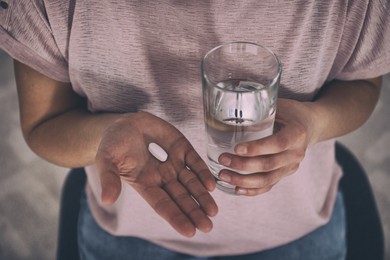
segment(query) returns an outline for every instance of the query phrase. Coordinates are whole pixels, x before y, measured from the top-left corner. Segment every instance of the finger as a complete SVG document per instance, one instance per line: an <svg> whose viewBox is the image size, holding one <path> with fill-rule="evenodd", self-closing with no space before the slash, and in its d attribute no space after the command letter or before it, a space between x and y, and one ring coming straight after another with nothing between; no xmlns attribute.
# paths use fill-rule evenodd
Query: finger
<svg viewBox="0 0 390 260"><path fill-rule="evenodd" d="M172 199L186 215L198 229L204 232L209 232L212 228L213 224L209 218L205 213L200 206L189 193L185 187L178 181L171 181L163 186L163 189L169 194Z"/></svg>
<svg viewBox="0 0 390 260"><path fill-rule="evenodd" d="M241 195L250 196L254 196L258 195L263 194L270 191L274 185L271 185L273 186L269 186L264 188L255 189L257 188L249 189L248 189L237 187L236 190L236 194Z"/></svg>
<svg viewBox="0 0 390 260"><path fill-rule="evenodd" d="M187 237L191 237L195 235L196 230L195 226L189 218L178 206L166 192L158 186L143 187L136 185L133 186L137 191L145 200L156 212L159 215L165 220L179 233Z"/></svg>
<svg viewBox="0 0 390 260"><path fill-rule="evenodd" d="M192 148L188 153L187 151L185 158L185 162L186 166L188 166L192 172L196 174L199 178L208 191L212 191L214 190L216 186L216 182L208 167L205 162L204 162L196 151Z"/></svg>
<svg viewBox="0 0 390 260"><path fill-rule="evenodd" d="M280 131L277 132L270 136L260 139L252 141L240 143L241 144L236 145L234 150L236 154L243 156L255 156L273 154L279 153L287 150L295 144L298 135L289 131L282 127Z"/></svg>
<svg viewBox="0 0 390 260"><path fill-rule="evenodd" d="M187 169L183 169L179 174L179 181L183 184L190 194L197 202L206 214L211 217L216 215L218 211L218 208L216 203L210 194L205 188L194 173Z"/></svg>
<svg viewBox="0 0 390 260"><path fill-rule="evenodd" d="M101 195L101 199L103 204L110 205L114 203L118 198L121 192L121 182L120 178L117 174L112 171L106 170L99 170L101 185L102 192Z"/></svg>
<svg viewBox="0 0 390 260"><path fill-rule="evenodd" d="M290 165L268 172L261 172L249 174L241 174L225 169L220 172L219 177L222 180L236 186L249 189L252 188L256 189L257 188L263 188L274 185L281 179L295 172L298 168L300 164L290 164Z"/></svg>
<svg viewBox="0 0 390 260"><path fill-rule="evenodd" d="M102 192L101 197L103 203L109 205L113 204L117 199L121 192L121 178L129 182L132 182L136 176L132 176L130 173L140 166L137 162L137 158L133 156L124 156L119 160L114 160L109 156L105 153L101 152L96 157L96 164L100 179ZM139 157L141 155L136 155Z"/></svg>
<svg viewBox="0 0 390 260"><path fill-rule="evenodd" d="M218 160L223 165L230 168L235 169L242 171L255 172L267 172L275 170L294 163L298 163L303 160L305 154L304 150L300 150L289 150L276 154L260 156L250 157L237 156L235 155L225 153L221 155Z"/></svg>

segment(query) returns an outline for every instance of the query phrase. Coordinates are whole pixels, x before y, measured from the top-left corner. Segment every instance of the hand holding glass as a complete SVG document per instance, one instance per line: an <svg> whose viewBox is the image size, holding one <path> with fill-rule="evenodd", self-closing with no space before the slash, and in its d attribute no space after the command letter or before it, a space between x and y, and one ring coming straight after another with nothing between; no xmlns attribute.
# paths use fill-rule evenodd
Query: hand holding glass
<svg viewBox="0 0 390 260"><path fill-rule="evenodd" d="M217 174L226 167L219 164L218 157L223 153L234 153L235 144L260 139L272 134L275 115L277 94L281 73L281 65L275 54L269 49L253 43L243 42L234 42L218 46L208 52L203 59L201 64L202 72L203 100L207 138L207 154L209 162L209 168L216 179L218 188L228 193L235 194L235 187L219 179ZM243 174L250 174L250 172L231 170Z"/></svg>

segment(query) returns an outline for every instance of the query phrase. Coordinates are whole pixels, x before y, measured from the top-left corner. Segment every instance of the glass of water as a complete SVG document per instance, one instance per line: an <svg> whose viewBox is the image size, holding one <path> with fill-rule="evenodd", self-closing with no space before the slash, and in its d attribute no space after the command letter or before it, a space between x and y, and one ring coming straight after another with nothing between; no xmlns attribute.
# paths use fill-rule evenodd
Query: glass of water
<svg viewBox="0 0 390 260"><path fill-rule="evenodd" d="M281 75L281 65L276 55L268 48L250 42L234 42L218 46L209 51L201 61L204 114L207 137L207 153L210 169L217 181L217 187L223 191L235 195L235 186L218 179L219 171L225 168L243 174L250 174L251 172L240 171L228 168L219 164L218 159L222 153L234 153L234 146L239 143L259 139L272 134L275 116L277 94Z"/></svg>

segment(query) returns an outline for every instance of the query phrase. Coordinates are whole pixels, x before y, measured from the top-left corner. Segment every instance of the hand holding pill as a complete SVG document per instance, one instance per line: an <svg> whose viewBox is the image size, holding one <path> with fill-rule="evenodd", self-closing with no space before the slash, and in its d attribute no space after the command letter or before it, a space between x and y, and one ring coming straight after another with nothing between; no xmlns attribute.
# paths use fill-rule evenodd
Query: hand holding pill
<svg viewBox="0 0 390 260"><path fill-rule="evenodd" d="M215 181L205 163L182 133L169 123L145 111L126 115L107 128L100 144L96 158L96 163L100 176L102 191L102 202L106 204L114 204L121 192L122 182L125 182L139 193L151 207L179 233L188 237L194 236L197 229L203 232L209 232L213 225L210 217L215 216L218 210L216 203L209 193L216 187Z"/></svg>

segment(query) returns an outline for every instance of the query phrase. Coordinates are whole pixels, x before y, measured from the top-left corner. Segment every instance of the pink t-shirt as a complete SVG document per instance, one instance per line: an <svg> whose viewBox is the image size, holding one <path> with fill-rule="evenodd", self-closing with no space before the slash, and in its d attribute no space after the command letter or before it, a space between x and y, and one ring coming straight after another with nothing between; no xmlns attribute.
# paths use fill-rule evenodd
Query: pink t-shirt
<svg viewBox="0 0 390 260"><path fill-rule="evenodd" d="M385 0L338 0L322 1L258 0L228 1L219 0L203 1L138 1L6 0L9 8L0 10L0 46L14 58L54 79L72 83L73 90L88 99L89 109L93 112L125 112L148 111L172 123L187 136L198 152L205 158L205 141L201 93L200 60L208 50L219 44L234 41L250 41L269 47L279 56L283 67L279 96L310 102L325 83L334 79L350 80L374 77L390 72L390 15L390 2ZM94 216L101 227L115 235L137 236L174 250L195 255L216 255L250 253L288 243L327 223L332 212L341 171L334 158L334 139L317 144L310 148L296 173L283 179L268 193L255 197L231 196L217 190L212 193L219 207L219 213L213 220L215 229L206 234L199 232L192 238L185 238L177 233L128 185L124 183L121 195L113 206L103 206L100 201L100 185L94 165L87 166L88 182L88 200Z"/></svg>

